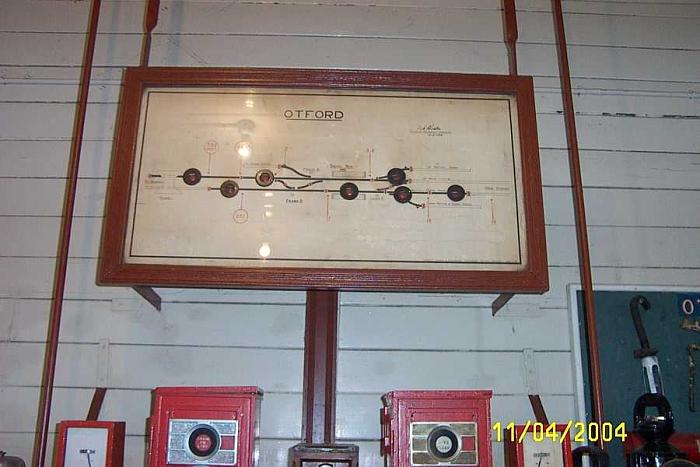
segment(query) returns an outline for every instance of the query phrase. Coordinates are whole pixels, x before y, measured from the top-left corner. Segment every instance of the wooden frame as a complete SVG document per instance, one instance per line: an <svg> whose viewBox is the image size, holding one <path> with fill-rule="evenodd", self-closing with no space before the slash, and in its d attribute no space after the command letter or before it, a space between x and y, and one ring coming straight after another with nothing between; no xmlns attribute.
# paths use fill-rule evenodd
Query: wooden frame
<svg viewBox="0 0 700 467"><path fill-rule="evenodd" d="M131 68L126 70L118 120L98 272L98 283L104 285L287 289L319 289L541 293L548 290L548 280L541 183L532 78L523 76L473 75L438 73L326 70L268 69L161 68ZM279 88L364 90L369 91L415 91L448 93L509 94L517 100L523 206L526 229L525 239L528 255L524 269L515 271L327 268L292 267L236 268L213 266L127 263L124 259L125 245L137 139L142 96L148 87L186 87L190 86Z"/></svg>

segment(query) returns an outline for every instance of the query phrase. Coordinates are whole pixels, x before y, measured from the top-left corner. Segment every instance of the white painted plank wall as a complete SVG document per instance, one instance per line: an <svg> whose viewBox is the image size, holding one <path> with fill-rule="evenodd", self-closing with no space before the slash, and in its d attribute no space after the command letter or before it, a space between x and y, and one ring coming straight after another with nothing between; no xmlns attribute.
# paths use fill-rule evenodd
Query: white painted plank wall
<svg viewBox="0 0 700 467"><path fill-rule="evenodd" d="M286 451L300 436L304 294L300 292L163 290L164 310L156 314L128 289L94 286L97 249L122 67L138 63L143 1L103 1L73 236L53 420L83 417L94 385L105 380L110 387L103 416L128 421L127 466L142 465L145 424L152 386L174 384L259 384L264 390L261 467L286 466ZM700 272L700 4L692 0L586 1L564 1L580 139L596 283L698 285ZM574 418L575 408L566 284L579 281L567 164L549 0L519 0L521 72L535 77L552 291L542 296L518 296L496 319L490 316L491 295L368 293L342 293L337 437L360 444L363 467L379 467L377 411L381 392L404 388L494 388L494 419L522 421L529 418L522 350L534 349L538 385L552 419ZM0 398L0 448L30 458L62 193L89 1L3 0L0 6ZM163 0L152 56L153 65L332 67L502 73L506 71L499 0L280 0L275 1ZM494 446L497 467L502 465L501 447Z"/></svg>

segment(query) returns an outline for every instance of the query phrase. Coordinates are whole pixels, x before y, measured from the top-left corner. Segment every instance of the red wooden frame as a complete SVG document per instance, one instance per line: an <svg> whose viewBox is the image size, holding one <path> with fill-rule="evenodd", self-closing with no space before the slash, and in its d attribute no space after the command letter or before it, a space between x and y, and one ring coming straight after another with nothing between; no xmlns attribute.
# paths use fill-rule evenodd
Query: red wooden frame
<svg viewBox="0 0 700 467"><path fill-rule="evenodd" d="M98 272L98 283L103 285L286 289L307 289L500 292L542 293L548 290L548 278L541 182L533 85L531 76L475 75L444 73L338 70L242 68L155 68L129 68L125 71L123 91L119 112ZM527 267L521 271L477 271L332 269L312 268L238 268L215 266L191 266L152 264L128 264L123 259L134 162L139 110L144 90L150 86L230 86L330 88L381 90L493 93L515 95L519 107L518 118L521 153L524 208L527 228L526 239L528 255Z"/></svg>
<svg viewBox="0 0 700 467"><path fill-rule="evenodd" d="M517 441L527 427L527 432L533 432L533 425L517 425L514 430L515 442L511 441L511 433L508 429L503 433L504 439L505 467L520 467L524 466L524 458L523 445ZM574 467L570 437L568 435L560 442L564 458L564 467ZM557 424L556 429L557 433L567 433L567 425L563 424ZM546 431L548 424L543 424Z"/></svg>
<svg viewBox="0 0 700 467"><path fill-rule="evenodd" d="M123 467L125 432L125 422L95 421L61 421L58 425L55 450L55 456L53 465L56 467L64 467L68 430L71 428L89 428L108 429L106 462L107 467Z"/></svg>

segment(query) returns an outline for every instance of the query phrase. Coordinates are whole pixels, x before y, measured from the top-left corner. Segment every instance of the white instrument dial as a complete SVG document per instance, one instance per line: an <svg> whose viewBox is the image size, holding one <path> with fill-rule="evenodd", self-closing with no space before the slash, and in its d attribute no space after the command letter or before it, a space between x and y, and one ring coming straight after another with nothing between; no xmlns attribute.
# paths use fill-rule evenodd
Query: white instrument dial
<svg viewBox="0 0 700 467"><path fill-rule="evenodd" d="M106 467L107 463L106 459L108 442L108 429L104 428L68 428L66 446L64 465L66 467Z"/></svg>
<svg viewBox="0 0 700 467"><path fill-rule="evenodd" d="M528 431L523 440L522 445L523 449L524 467L565 467L562 444L555 440L546 437L541 441L534 439L532 433Z"/></svg>

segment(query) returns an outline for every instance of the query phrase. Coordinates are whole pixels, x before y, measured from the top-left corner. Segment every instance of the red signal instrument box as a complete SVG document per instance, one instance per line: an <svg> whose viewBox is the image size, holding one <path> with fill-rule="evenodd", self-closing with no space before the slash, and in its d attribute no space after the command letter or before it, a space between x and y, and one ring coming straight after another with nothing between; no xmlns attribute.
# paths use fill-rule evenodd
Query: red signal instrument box
<svg viewBox="0 0 700 467"><path fill-rule="evenodd" d="M381 451L387 467L407 467L440 466L463 467L491 467L491 424L490 409L491 391L393 391L382 396L383 406L381 413Z"/></svg>
<svg viewBox="0 0 700 467"><path fill-rule="evenodd" d="M257 387L160 387L153 391L152 411L150 419L150 441L148 453L150 467L205 465L247 467L257 467L260 406L263 392Z"/></svg>

